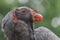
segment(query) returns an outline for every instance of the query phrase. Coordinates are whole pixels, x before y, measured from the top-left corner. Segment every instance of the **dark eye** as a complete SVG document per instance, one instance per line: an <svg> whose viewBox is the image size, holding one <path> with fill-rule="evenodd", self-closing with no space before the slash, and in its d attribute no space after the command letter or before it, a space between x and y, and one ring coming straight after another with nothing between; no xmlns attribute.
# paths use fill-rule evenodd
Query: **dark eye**
<svg viewBox="0 0 60 40"><path fill-rule="evenodd" d="M23 10L20 10L21 14L25 14L26 10L25 9L21 9Z"/></svg>
<svg viewBox="0 0 60 40"><path fill-rule="evenodd" d="M25 10L20 11L23 13L25 13Z"/></svg>

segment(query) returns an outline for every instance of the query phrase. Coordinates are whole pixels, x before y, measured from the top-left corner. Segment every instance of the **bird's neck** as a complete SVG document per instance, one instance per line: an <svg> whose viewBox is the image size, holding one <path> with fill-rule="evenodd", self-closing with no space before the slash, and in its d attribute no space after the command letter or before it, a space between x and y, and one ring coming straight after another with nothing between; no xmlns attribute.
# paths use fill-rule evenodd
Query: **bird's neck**
<svg viewBox="0 0 60 40"><path fill-rule="evenodd" d="M34 35L34 33L33 22L27 22L28 26L30 29L29 31L30 35L30 40L35 40Z"/></svg>

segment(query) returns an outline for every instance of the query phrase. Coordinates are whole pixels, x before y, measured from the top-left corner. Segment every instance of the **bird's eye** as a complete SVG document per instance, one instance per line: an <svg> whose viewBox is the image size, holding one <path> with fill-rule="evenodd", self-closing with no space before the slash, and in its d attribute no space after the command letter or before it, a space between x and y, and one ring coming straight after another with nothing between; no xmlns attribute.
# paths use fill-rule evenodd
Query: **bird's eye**
<svg viewBox="0 0 60 40"><path fill-rule="evenodd" d="M23 13L25 13L25 10L20 11Z"/></svg>
<svg viewBox="0 0 60 40"><path fill-rule="evenodd" d="M25 14L25 11L21 11L21 14Z"/></svg>
<svg viewBox="0 0 60 40"><path fill-rule="evenodd" d="M17 7L16 12L16 13L21 14L25 14L26 10L27 9L21 8L23 9L18 9Z"/></svg>
<svg viewBox="0 0 60 40"><path fill-rule="evenodd" d="M20 10L21 14L25 14L26 10L24 9L22 9Z"/></svg>

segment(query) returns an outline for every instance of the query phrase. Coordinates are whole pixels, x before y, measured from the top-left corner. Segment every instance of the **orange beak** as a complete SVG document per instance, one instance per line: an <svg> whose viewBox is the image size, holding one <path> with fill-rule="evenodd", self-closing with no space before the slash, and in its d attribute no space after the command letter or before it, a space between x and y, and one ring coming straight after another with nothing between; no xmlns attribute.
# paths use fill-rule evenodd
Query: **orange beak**
<svg viewBox="0 0 60 40"><path fill-rule="evenodd" d="M43 16L41 14L35 13L33 16L33 21L38 22L39 22L43 21Z"/></svg>
<svg viewBox="0 0 60 40"><path fill-rule="evenodd" d="M41 14L40 15L38 10L33 11L35 10L30 9L31 14L34 22L39 22L43 21L43 16Z"/></svg>

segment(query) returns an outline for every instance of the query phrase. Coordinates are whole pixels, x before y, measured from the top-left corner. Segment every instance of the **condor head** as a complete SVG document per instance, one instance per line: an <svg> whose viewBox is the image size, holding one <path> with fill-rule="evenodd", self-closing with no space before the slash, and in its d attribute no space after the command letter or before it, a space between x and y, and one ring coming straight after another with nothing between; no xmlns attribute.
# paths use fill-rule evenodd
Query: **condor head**
<svg viewBox="0 0 60 40"><path fill-rule="evenodd" d="M22 20L27 22L30 21L37 22L41 22L43 20L43 16L36 11L33 10L33 9L26 7L20 7L16 8L16 9L13 16L14 16L14 20Z"/></svg>

